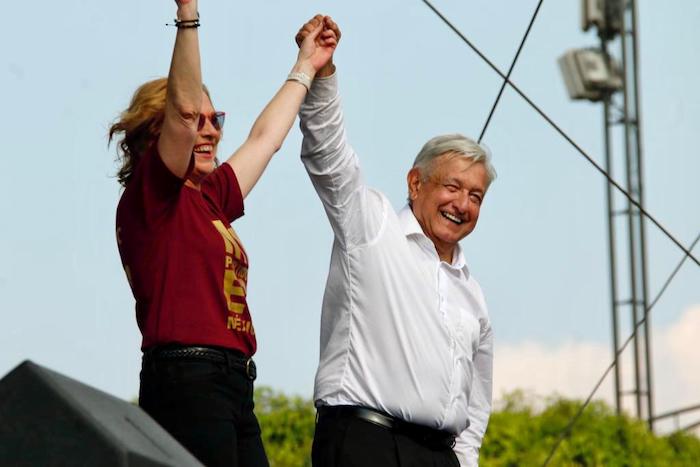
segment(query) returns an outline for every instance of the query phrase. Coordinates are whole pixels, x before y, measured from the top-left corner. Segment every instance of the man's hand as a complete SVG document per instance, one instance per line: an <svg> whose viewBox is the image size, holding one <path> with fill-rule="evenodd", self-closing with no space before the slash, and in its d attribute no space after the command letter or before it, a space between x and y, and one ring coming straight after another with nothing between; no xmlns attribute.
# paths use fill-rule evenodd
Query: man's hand
<svg viewBox="0 0 700 467"><path fill-rule="evenodd" d="M332 37L335 37L335 42L329 58L322 68L318 69L316 76L321 77L332 75L335 71L335 67L332 60L333 53L337 44L340 40L341 34L340 30L336 23L328 16L319 15L315 16L303 25L298 32L295 38L297 45L301 48L306 38L315 31L320 26L322 26L322 36L332 31Z"/></svg>

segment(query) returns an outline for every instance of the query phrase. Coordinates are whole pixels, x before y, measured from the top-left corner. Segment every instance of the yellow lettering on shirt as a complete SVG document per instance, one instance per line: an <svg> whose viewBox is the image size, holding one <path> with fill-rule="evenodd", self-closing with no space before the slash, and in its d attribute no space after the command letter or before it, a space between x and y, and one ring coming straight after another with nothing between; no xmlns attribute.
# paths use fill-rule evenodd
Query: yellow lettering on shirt
<svg viewBox="0 0 700 467"><path fill-rule="evenodd" d="M244 262L247 263L247 257L241 246L241 243L232 227L227 229L221 220L214 220L213 224L224 240L227 254L233 254L234 258L240 262Z"/></svg>
<svg viewBox="0 0 700 467"><path fill-rule="evenodd" d="M241 319L240 317L236 316L229 316L227 322L227 329L232 330L239 332L243 332L248 334L255 335L254 329L250 320Z"/></svg>
<svg viewBox="0 0 700 467"><path fill-rule="evenodd" d="M229 312L237 314L242 314L245 309L245 304L247 277L247 256L235 232L231 227L227 228L220 220L214 220L213 224L224 240L226 254L225 259L225 268L223 280L223 291L226 299ZM227 327L238 331L242 325L236 326L231 320L231 316L228 318Z"/></svg>

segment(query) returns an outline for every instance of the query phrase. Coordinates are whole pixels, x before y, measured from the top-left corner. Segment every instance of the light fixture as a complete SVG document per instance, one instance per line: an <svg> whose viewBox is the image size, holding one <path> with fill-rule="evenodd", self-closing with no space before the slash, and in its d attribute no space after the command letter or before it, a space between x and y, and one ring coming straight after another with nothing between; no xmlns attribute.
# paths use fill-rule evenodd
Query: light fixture
<svg viewBox="0 0 700 467"><path fill-rule="evenodd" d="M623 7L622 0L582 0L582 28L585 32L592 26L596 27L600 36L610 39L621 32L622 28L622 17Z"/></svg>
<svg viewBox="0 0 700 467"><path fill-rule="evenodd" d="M619 67L611 58L607 58L600 49L586 48L588 49L570 49L561 56L558 61L567 89L570 98L575 100L586 99L592 101L600 101L608 94L621 90L623 86L622 74Z"/></svg>

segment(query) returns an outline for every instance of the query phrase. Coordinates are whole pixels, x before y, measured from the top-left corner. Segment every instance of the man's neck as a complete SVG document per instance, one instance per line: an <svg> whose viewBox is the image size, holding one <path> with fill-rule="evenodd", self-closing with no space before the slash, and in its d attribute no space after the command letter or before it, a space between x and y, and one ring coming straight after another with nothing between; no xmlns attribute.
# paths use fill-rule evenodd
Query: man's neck
<svg viewBox="0 0 700 467"><path fill-rule="evenodd" d="M452 264L455 247L444 249L442 249L435 245L436 251L441 261L443 261L449 264Z"/></svg>

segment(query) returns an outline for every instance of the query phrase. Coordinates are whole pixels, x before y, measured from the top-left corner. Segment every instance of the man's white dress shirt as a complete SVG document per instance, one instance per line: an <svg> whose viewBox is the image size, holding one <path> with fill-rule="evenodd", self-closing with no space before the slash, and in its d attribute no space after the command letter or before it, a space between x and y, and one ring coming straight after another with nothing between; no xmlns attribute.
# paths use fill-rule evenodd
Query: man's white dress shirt
<svg viewBox="0 0 700 467"><path fill-rule="evenodd" d="M324 296L321 321L320 362L316 377L314 398L316 405L355 405L373 408L407 421L450 432L458 436L455 451L462 466L478 465L478 453L491 411L493 340L489 317L482 291L466 265L460 247L456 248L452 264L441 261L431 240L425 235L408 205L397 213L383 194L365 185L357 156L346 140L336 75L315 80L300 113L303 136L302 159L329 218L334 234L331 262Z"/></svg>

